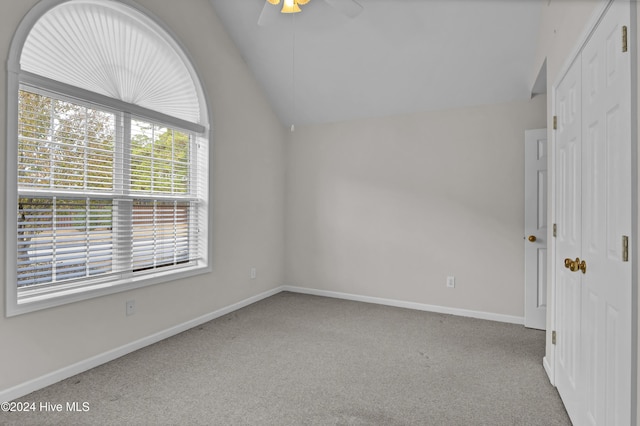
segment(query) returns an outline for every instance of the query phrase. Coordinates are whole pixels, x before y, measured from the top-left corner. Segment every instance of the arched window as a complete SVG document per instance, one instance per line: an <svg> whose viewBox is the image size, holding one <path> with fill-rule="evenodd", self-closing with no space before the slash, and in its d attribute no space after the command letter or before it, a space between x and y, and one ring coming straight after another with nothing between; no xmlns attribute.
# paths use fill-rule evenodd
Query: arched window
<svg viewBox="0 0 640 426"><path fill-rule="evenodd" d="M7 315L13 315L208 271L208 167L209 127L207 107L201 84L186 53L164 27L132 2L105 0L43 0L25 17L14 38L9 55L9 98L7 140Z"/></svg>

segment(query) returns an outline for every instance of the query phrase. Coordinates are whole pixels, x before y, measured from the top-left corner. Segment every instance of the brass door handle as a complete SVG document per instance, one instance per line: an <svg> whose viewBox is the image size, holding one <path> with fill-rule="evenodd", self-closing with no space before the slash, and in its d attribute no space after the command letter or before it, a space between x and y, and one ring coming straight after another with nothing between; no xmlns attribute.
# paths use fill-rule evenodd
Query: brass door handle
<svg viewBox="0 0 640 426"><path fill-rule="evenodd" d="M577 265L579 270L581 270L583 274L586 274L587 265L585 260L583 260ZM576 261L578 260L577 258Z"/></svg>
<svg viewBox="0 0 640 426"><path fill-rule="evenodd" d="M575 272L579 269L579 258L575 258L577 259L575 261L569 258L564 259L564 264L565 268L569 269L570 271Z"/></svg>
<svg viewBox="0 0 640 426"><path fill-rule="evenodd" d="M581 262L580 258L576 258L575 260L569 259L571 258L567 258L564 260L564 264L565 268L569 269L573 272L582 271L583 274L587 274L586 273L587 266L586 261L582 260Z"/></svg>
<svg viewBox="0 0 640 426"><path fill-rule="evenodd" d="M579 267L580 258L576 258L576 260L571 262L569 267L570 271L574 272L578 271Z"/></svg>
<svg viewBox="0 0 640 426"><path fill-rule="evenodd" d="M528 238L528 241L533 242L535 242L537 240L536 236L532 235L531 234Z"/></svg>
<svg viewBox="0 0 640 426"><path fill-rule="evenodd" d="M570 269L572 269L572 265L574 262L573 260L569 258L565 258L564 260L564 264L565 268Z"/></svg>

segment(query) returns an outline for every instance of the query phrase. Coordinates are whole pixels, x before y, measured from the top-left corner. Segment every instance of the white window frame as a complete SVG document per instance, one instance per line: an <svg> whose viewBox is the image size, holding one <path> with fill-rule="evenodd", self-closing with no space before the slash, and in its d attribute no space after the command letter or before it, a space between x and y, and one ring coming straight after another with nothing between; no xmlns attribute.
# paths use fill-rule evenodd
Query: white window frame
<svg viewBox="0 0 640 426"><path fill-rule="evenodd" d="M197 73L188 54L169 29L149 12L129 0L118 1L141 13L153 21L183 60L191 74L198 93L204 124L197 124L49 79L20 70L20 56L22 47L33 25L52 8L68 0L42 0L26 15L17 30L11 45L8 62L7 96L6 161L6 189L7 193L5 234L6 246L5 266L6 276L6 303L5 316L9 317L61 305L165 282L177 280L211 272L212 237L209 227L209 179L211 131L208 125L208 109L205 95ZM17 167L18 146L18 102L21 84L57 94L63 97L102 106L122 114L126 121L132 116L148 121L195 133L201 150L193 161L202 163L207 170L200 174L204 181L199 183L199 199L205 216L200 218L200 230L203 258L180 268L159 268L152 273L123 275L119 280L88 279L86 284L53 286L53 290L38 292L32 297L20 300L20 291L17 286L17 222L16 218L18 194ZM142 195L138 198L152 199L151 195Z"/></svg>

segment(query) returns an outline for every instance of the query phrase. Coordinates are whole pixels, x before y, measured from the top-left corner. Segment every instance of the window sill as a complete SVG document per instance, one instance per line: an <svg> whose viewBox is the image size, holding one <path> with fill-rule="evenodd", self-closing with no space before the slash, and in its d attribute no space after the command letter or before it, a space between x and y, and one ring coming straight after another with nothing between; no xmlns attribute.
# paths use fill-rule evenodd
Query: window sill
<svg viewBox="0 0 640 426"><path fill-rule="evenodd" d="M15 291L7 294L6 317L10 317L77 302L145 287L157 284L175 281L211 272L211 268L207 266L195 265L177 270L159 272L136 277L132 276L118 280L104 281L97 281L92 284L80 286L71 286L67 288L49 292L43 291L24 292L24 296Z"/></svg>

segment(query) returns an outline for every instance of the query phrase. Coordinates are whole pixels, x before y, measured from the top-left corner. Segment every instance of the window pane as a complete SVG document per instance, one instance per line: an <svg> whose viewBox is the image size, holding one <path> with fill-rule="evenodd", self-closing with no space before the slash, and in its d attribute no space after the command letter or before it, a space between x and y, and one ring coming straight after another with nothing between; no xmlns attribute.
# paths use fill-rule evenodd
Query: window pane
<svg viewBox="0 0 640 426"><path fill-rule="evenodd" d="M131 190L139 192L161 194L188 194L189 190L190 158L190 149L191 135L173 129L137 120L132 120L131 153Z"/></svg>
<svg viewBox="0 0 640 426"><path fill-rule="evenodd" d="M19 185L24 185L34 187L46 187L50 186L51 166L51 147L50 138L51 134L52 100L29 92L19 91L19 118L18 141L18 162L20 166L18 170Z"/></svg>
<svg viewBox="0 0 640 426"><path fill-rule="evenodd" d="M112 271L113 241L112 228L113 212L112 201L106 200L52 198L20 198L18 205L18 265L17 272L18 286L30 286L40 284L50 284L76 278L87 277L108 273Z"/></svg>
<svg viewBox="0 0 640 426"><path fill-rule="evenodd" d="M19 133L18 178L20 187L63 189L113 190L113 163L115 136L115 114L55 99L21 90L19 94Z"/></svg>
<svg viewBox="0 0 640 426"><path fill-rule="evenodd" d="M183 194L189 193L190 190L189 185L190 138L189 134L177 131L174 131L174 193Z"/></svg>
<svg viewBox="0 0 640 426"><path fill-rule="evenodd" d="M136 200L133 204L133 270L138 271L189 262L190 242L190 227L195 226L190 217L192 203L186 202L168 202L144 200Z"/></svg>
<svg viewBox="0 0 640 426"><path fill-rule="evenodd" d="M115 115L106 113L95 109L87 109L86 150L86 177L87 187L93 189L99 189L112 190L114 186L113 172L114 168L115 127Z"/></svg>

